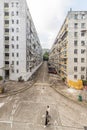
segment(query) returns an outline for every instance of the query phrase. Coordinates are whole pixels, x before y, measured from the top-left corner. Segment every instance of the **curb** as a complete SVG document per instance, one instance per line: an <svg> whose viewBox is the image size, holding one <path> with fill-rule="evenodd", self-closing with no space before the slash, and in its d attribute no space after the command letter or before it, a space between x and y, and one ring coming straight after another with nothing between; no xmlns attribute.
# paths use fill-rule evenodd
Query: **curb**
<svg viewBox="0 0 87 130"><path fill-rule="evenodd" d="M51 86L50 87L52 88L58 93L68 99L72 101L77 104L84 106L87 106L87 103L82 101L82 102L77 101L79 100L74 100L74 99L61 92L61 90L59 90Z"/></svg>
<svg viewBox="0 0 87 130"><path fill-rule="evenodd" d="M5 98L9 96L15 95L19 93L23 93L22 92L27 90L31 88L35 83L36 81L35 82L31 84L31 85L27 87L27 86L22 88L18 90L15 90L10 93L4 94L6 95L1 95L0 98Z"/></svg>

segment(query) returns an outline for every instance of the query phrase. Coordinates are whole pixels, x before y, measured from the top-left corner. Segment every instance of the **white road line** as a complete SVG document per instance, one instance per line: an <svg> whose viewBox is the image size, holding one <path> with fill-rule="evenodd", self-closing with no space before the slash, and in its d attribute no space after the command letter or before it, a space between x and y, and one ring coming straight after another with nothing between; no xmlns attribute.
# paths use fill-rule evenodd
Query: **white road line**
<svg viewBox="0 0 87 130"><path fill-rule="evenodd" d="M11 124L13 122L11 121L0 121L0 123L4 123Z"/></svg>
<svg viewBox="0 0 87 130"><path fill-rule="evenodd" d="M5 103L0 103L0 109L3 105L4 106Z"/></svg>
<svg viewBox="0 0 87 130"><path fill-rule="evenodd" d="M19 100L16 99L13 105L11 114L10 118L11 122L11 129L13 126L13 117L19 105L18 102Z"/></svg>
<svg viewBox="0 0 87 130"><path fill-rule="evenodd" d="M43 79L43 83L45 79L45 72L44 70Z"/></svg>

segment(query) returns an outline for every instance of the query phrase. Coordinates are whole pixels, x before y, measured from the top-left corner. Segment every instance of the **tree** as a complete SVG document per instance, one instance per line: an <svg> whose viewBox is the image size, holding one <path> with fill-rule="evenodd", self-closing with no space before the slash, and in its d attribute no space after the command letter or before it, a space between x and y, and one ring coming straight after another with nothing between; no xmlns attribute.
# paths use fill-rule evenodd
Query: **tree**
<svg viewBox="0 0 87 130"><path fill-rule="evenodd" d="M46 61L50 60L49 59L49 53L47 52L45 52L43 56L43 60Z"/></svg>

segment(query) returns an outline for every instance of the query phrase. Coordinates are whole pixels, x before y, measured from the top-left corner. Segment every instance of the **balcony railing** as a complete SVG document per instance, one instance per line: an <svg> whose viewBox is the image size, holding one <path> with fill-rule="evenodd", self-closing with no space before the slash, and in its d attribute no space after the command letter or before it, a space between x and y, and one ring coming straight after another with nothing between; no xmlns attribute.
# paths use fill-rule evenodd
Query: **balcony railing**
<svg viewBox="0 0 87 130"><path fill-rule="evenodd" d="M5 56L5 61L9 61L9 56Z"/></svg>
<svg viewBox="0 0 87 130"><path fill-rule="evenodd" d="M4 27L9 27L9 24L4 24Z"/></svg>
<svg viewBox="0 0 87 130"><path fill-rule="evenodd" d="M4 43L5 41L5 45L9 45L9 40L5 40Z"/></svg>
<svg viewBox="0 0 87 130"><path fill-rule="evenodd" d="M9 64L5 64L5 69L9 69Z"/></svg>
<svg viewBox="0 0 87 130"><path fill-rule="evenodd" d="M4 16L5 21L6 20L9 19L9 16Z"/></svg>

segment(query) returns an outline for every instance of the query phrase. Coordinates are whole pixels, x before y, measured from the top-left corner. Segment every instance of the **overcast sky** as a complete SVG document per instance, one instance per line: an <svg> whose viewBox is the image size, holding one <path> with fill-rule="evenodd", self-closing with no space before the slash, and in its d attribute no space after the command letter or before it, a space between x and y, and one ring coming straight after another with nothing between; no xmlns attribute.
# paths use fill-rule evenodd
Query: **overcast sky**
<svg viewBox="0 0 87 130"><path fill-rule="evenodd" d="M87 0L27 0L27 1L31 15L37 31L41 44L43 48L49 48L49 49L51 48L54 41L59 31L61 26L63 23L68 11L69 11L71 7L73 11L76 10L87 10Z"/></svg>

